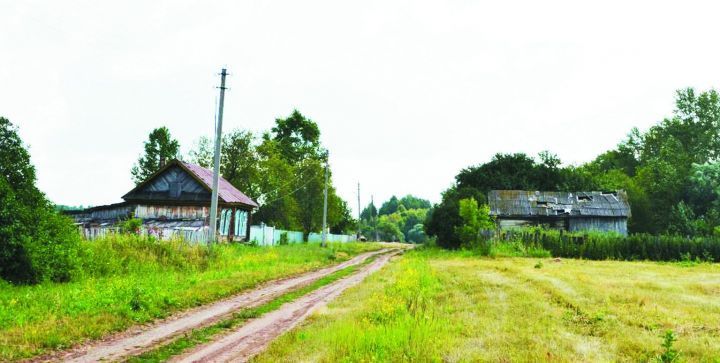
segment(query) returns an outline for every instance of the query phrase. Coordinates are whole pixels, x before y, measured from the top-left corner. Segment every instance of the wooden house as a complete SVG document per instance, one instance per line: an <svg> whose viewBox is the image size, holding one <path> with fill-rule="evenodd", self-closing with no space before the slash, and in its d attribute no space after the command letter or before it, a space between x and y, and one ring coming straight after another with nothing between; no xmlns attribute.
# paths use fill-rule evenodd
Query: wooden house
<svg viewBox="0 0 720 363"><path fill-rule="evenodd" d="M111 226L131 216L142 219L145 227L161 230L197 230L209 225L210 206L212 187L213 172L198 165L178 160L172 160L154 174L131 190L122 197L123 202L109 205L99 206L80 211L73 211L68 213L80 224L86 227L96 227ZM219 233L231 240L238 238L248 240L252 211L258 207L257 203L236 188L221 176L219 182L218 199Z"/></svg>
<svg viewBox="0 0 720 363"><path fill-rule="evenodd" d="M550 228L566 230L571 232L594 230L606 232L615 232L627 236L627 221L631 214L627 195L624 191L610 192L554 192L507 190L493 190L488 193L488 202L490 209L490 213L496 220L498 227L504 229L527 226L544 226Z"/></svg>

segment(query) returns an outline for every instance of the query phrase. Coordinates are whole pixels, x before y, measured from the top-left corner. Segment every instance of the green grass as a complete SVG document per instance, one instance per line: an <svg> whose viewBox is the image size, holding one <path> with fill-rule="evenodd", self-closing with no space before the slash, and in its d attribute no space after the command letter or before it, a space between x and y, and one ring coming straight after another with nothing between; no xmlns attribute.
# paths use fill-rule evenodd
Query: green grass
<svg viewBox="0 0 720 363"><path fill-rule="evenodd" d="M230 318L219 322L210 326L192 331L169 344L135 357L129 359L128 362L162 362L166 361L172 357L181 353L190 348L207 342L217 335L232 329L242 324L250 319L255 318L279 308L284 304L292 301L321 287L329 284L353 273L363 266L368 264L374 260L373 256L359 265L351 266L335 272L320 279L306 286L283 295L263 305L253 308L244 309L236 313Z"/></svg>
<svg viewBox="0 0 720 363"><path fill-rule="evenodd" d="M393 263L346 292L323 312L313 315L303 324L275 341L268 350L255 359L260 362L293 361L345 362L393 361L629 361L651 361L667 352L667 331L675 332L671 350L679 351L681 360L720 362L720 265L705 263L692 264L643 262L563 260L528 258L483 258L461 251L453 252L425 249L407 252L398 263Z"/></svg>
<svg viewBox="0 0 720 363"><path fill-rule="evenodd" d="M174 312L220 299L270 280L300 273L337 263L359 253L381 248L378 244L333 244L327 249L315 244L304 244L263 248L240 245L192 246L179 241L157 242L122 236L103 240L83 242L81 257L82 268L76 271L72 283L47 283L31 286L16 286L0 281L0 361L21 359L68 347L88 339L99 338L109 333L167 316Z"/></svg>

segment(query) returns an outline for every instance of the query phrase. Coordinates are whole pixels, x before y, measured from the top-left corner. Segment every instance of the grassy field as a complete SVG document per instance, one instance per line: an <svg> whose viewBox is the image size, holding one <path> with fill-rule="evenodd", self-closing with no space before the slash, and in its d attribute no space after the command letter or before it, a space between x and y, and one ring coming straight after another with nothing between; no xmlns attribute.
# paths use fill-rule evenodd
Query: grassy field
<svg viewBox="0 0 720 363"><path fill-rule="evenodd" d="M178 241L158 243L134 238L118 237L100 241L84 242L81 256L83 268L76 272L72 282L60 284L48 283L32 286L14 286L0 281L0 361L30 357L55 349L65 348L89 338L98 338L108 333L166 316L173 312L223 298L266 281L315 269L339 262L359 253L380 248L378 244L333 244L328 248L321 248L316 244L289 245L270 248L251 247L240 245L222 245L211 248L188 245Z"/></svg>
<svg viewBox="0 0 720 363"><path fill-rule="evenodd" d="M720 362L720 265L712 264L562 260L530 258L483 258L464 253L427 249L408 252L397 261L345 293L324 310L276 341L255 361L264 362L287 361L450 361L653 361L666 350L662 345L665 332L672 329L677 339L673 346L683 361Z"/></svg>

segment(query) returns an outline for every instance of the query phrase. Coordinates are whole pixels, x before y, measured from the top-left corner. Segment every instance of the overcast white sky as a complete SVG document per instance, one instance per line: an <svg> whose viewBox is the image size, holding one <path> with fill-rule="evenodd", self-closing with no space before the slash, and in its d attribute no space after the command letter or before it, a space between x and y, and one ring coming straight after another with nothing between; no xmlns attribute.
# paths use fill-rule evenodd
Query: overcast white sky
<svg viewBox="0 0 720 363"><path fill-rule="evenodd" d="M323 143L330 149L335 181L341 195L355 207L357 181L361 181L363 205L373 193L377 201L408 192L437 202L460 168L487 161L497 152L525 152L532 155L546 149L558 154L565 163L582 163L617 144L634 125L644 129L672 113L675 89L691 86L702 90L717 86L720 78L719 6L713 1L602 1L331 1L26 1L0 0L0 114L18 125L37 168L39 186L55 203L95 205L116 202L132 187L129 173L151 128L167 125L186 153L200 135L212 135L218 69L225 65L232 74L226 99L225 129L244 128L259 131L271 128L275 118L289 115L294 107L320 124Z"/></svg>

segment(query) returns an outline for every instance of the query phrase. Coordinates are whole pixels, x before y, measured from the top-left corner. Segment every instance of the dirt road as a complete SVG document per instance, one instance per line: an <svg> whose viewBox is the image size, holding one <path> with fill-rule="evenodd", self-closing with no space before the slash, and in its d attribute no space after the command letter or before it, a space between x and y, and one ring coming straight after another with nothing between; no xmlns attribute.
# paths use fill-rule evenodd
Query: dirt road
<svg viewBox="0 0 720 363"><path fill-rule="evenodd" d="M371 263L352 275L323 287L284 305L277 310L273 311L247 323L231 333L210 343L198 347L170 361L174 362L242 362L246 361L266 348L270 342L283 333L291 329L303 320L316 309L324 305L348 288L362 281L365 277L381 268L397 253L397 251L380 256Z"/></svg>
<svg viewBox="0 0 720 363"><path fill-rule="evenodd" d="M234 312L240 309L254 307L264 304L283 294L302 287L332 273L363 262L370 257L388 252L389 248L362 254L340 264L290 278L268 282L254 289L224 300L187 311L181 313L148 326L136 328L132 330L117 334L99 342L94 342L70 351L34 359L34 361L58 361L81 362L114 361L126 357L139 354L153 347L169 341L185 332L212 324L229 316Z"/></svg>

